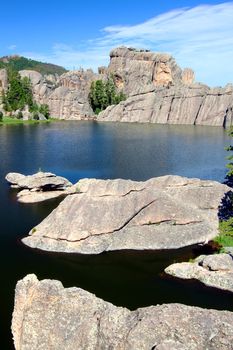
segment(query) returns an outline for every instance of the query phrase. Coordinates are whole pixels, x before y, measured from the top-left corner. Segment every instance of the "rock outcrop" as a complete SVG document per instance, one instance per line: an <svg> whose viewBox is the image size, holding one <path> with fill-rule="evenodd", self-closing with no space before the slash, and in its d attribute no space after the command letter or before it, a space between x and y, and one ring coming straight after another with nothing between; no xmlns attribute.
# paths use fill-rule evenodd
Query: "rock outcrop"
<svg viewBox="0 0 233 350"><path fill-rule="evenodd" d="M151 179L145 182L136 182L128 180L108 180L82 179L74 186L79 193L66 197L50 215L30 232L28 237L23 239L23 243L31 247L50 251L83 253L84 254L96 254L107 251L126 249L142 250L157 249L174 249L210 240L218 234L218 223L217 210L221 199L228 190L228 186L212 181L204 181L197 179L190 179L177 176L165 176Z"/></svg>
<svg viewBox="0 0 233 350"><path fill-rule="evenodd" d="M89 103L88 96L90 88L91 82L98 79L104 78L103 75L96 74L91 70L83 71L85 70L76 71L72 71L65 73L59 77L51 75L43 77L40 73L27 70L18 72L23 76L27 76L32 81L33 93L35 101L40 104L48 104L51 116L54 117L64 119L74 119L79 120L95 116Z"/></svg>
<svg viewBox="0 0 233 350"><path fill-rule="evenodd" d="M2 91L6 91L8 84L7 70L5 69L0 69L0 94Z"/></svg>
<svg viewBox="0 0 233 350"><path fill-rule="evenodd" d="M123 47L119 47L111 51L109 67L100 67L98 73L88 70L71 71L59 76L55 75L43 76L37 72L26 70L20 72L21 76L26 76L31 79L35 102L42 104L48 104L51 116L56 118L77 120L94 118L94 114L88 99L91 83L98 79L106 79L112 75L117 90L124 93L128 99L115 106L109 107L98 115L98 121L113 121L170 124L179 124L225 126L231 125L233 117L233 86L230 84L223 88L210 88L204 84L195 83L195 73L189 68L181 69L171 55L160 53L154 53L147 50L139 50ZM6 70L0 70L0 89L6 89Z"/></svg>
<svg viewBox="0 0 233 350"><path fill-rule="evenodd" d="M209 286L233 292L233 257L229 254L216 254L218 255L201 256L195 259L194 262L186 262L173 264L166 268L165 271L168 274L178 278L187 279L196 279Z"/></svg>
<svg viewBox="0 0 233 350"><path fill-rule="evenodd" d="M125 48L119 48L112 51L110 55L111 59L109 69L115 78L116 84L128 97L126 100L115 106L110 106L98 116L98 120L103 121L137 122L146 123L175 124L205 125L222 126L228 126L232 124L233 112L233 86L230 84L223 88L210 88L206 85L195 83L194 73L191 69L187 68L182 71L177 65L174 59L169 55L138 51Z"/></svg>
<svg viewBox="0 0 233 350"><path fill-rule="evenodd" d="M111 106L99 114L98 119L100 121L140 122L144 123L175 124L205 125L220 126L227 126L231 125L233 116L233 86L229 85L224 89L217 88L213 89L200 85L193 85L191 86L186 86L163 88L148 92L131 96L126 100L115 106Z"/></svg>
<svg viewBox="0 0 233 350"><path fill-rule="evenodd" d="M171 84L178 84L182 79L182 70L180 69L171 55L157 53L141 50L139 51L134 49L123 47L119 47L119 48L112 50L110 54L110 63L108 69L108 74L111 74L116 82L116 86L128 96L134 94L143 93L146 89L157 86L168 86Z"/></svg>
<svg viewBox="0 0 233 350"><path fill-rule="evenodd" d="M215 350L232 350L233 338L233 313L226 311L209 310L177 304L173 304L152 306L131 311L125 308L115 306L98 298L94 295L79 288L63 288L61 282L53 280L38 281L35 275L29 275L17 283L15 297L15 304L12 322L12 331L16 350L36 350L40 349L47 350L103 350L107 349L136 350L150 349L167 350L200 350L204 349Z"/></svg>
<svg viewBox="0 0 233 350"><path fill-rule="evenodd" d="M115 106L110 106L98 116L98 120L103 121L137 122L146 123L175 124L205 125L222 126L228 126L232 124L233 112L233 86L230 84L223 88L211 88L202 84L194 83L194 72L187 68L182 71L177 65L174 59L169 55L137 51L124 48L118 48L111 53L111 59L109 67L109 71L115 76L116 84L128 97L126 100Z"/></svg>
<svg viewBox="0 0 233 350"><path fill-rule="evenodd" d="M54 198L71 193L75 190L71 183L66 179L62 177L56 175L52 173L38 172L38 173L31 175L26 176L22 174L18 173L9 173L6 175L6 179L11 185L11 187L20 189L21 190L17 195L19 202L28 203L32 203L44 201L48 199Z"/></svg>

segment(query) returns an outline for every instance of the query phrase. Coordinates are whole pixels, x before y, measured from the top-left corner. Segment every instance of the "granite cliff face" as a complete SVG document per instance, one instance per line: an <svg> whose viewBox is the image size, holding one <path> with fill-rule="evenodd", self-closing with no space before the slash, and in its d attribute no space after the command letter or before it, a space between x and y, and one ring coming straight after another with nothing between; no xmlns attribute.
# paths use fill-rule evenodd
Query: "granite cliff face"
<svg viewBox="0 0 233 350"><path fill-rule="evenodd" d="M35 275L29 275L17 283L15 298L15 304L12 322L12 331L16 350L73 350L77 349L84 350L103 350L108 349L133 350L200 350L204 349L215 350L232 350L233 338L233 313L226 311L209 310L177 304L173 304L152 306L131 311L125 308L115 306L98 298L94 295L79 288L70 288L64 289L60 281L48 280L38 281Z"/></svg>
<svg viewBox="0 0 233 350"><path fill-rule="evenodd" d="M123 47L119 47L110 53L110 63L108 67L100 67L97 74L90 70L69 71L60 76L52 75L43 76L37 72L26 70L19 72L23 76L28 76L31 80L33 87L33 91L36 102L49 104L51 116L63 119L73 119L77 120L93 118L94 114L88 100L91 82L98 79L105 79L112 75L118 91L122 91L128 99L115 106L111 106L99 114L98 121L105 121L135 122L148 123L175 124L226 126L232 125L233 111L233 86L230 84L223 88L210 88L204 84L195 83L195 74L190 68L181 69L171 55ZM0 89L6 89L7 83L5 70L0 70Z"/></svg>
<svg viewBox="0 0 233 350"><path fill-rule="evenodd" d="M35 101L41 104L48 104L51 116L63 119L74 119L78 120L90 117L94 115L88 100L89 89L92 81L102 78L102 75L95 74L92 70L87 70L73 71L65 73L59 77L54 75L43 76L39 73L33 71L25 70L18 72L23 76L29 77L32 83L34 97Z"/></svg>
<svg viewBox="0 0 233 350"><path fill-rule="evenodd" d="M165 54L158 54L146 51L138 51L133 49L129 49L125 47L120 47L110 52L110 63L107 72L113 75L116 86L127 95L135 94L146 91L146 89L156 86L168 86L171 84L178 84L182 79L182 71L178 66L172 56Z"/></svg>
<svg viewBox="0 0 233 350"><path fill-rule="evenodd" d="M225 185L212 181L204 181L197 179L190 179L177 176L164 176L151 179L145 182L138 182L127 180L107 180L85 179L81 180L74 186L79 193L71 195L64 199L53 212L30 232L28 237L23 239L23 243L31 247L49 251L54 251L71 253L98 254L104 251L111 251L125 249L143 250L162 249L175 249L207 241L218 235L218 221L217 212L220 201L229 188Z"/></svg>
<svg viewBox="0 0 233 350"><path fill-rule="evenodd" d="M230 84L223 88L211 88L202 84L194 83L194 72L187 68L182 71L170 55L136 51L124 48L119 48L112 51L110 55L111 59L108 71L114 75L117 87L125 92L128 98L116 106L110 106L98 116L98 120L105 121L138 122L147 123L174 124L209 125L218 126L228 126L232 124L233 110L233 86Z"/></svg>

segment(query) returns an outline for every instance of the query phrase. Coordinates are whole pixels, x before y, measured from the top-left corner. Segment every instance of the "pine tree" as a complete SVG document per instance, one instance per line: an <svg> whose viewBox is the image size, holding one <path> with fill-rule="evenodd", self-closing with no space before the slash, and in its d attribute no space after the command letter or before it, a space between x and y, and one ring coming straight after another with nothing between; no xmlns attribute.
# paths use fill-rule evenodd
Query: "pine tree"
<svg viewBox="0 0 233 350"><path fill-rule="evenodd" d="M93 111L97 114L105 109L109 106L114 104L118 104L120 101L125 100L125 96L122 92L119 94L117 94L115 84L114 86L114 81L112 77L109 77L106 82L102 80L93 81L91 85L89 96L89 101L92 107Z"/></svg>
<svg viewBox="0 0 233 350"><path fill-rule="evenodd" d="M11 69L9 69L8 72L8 88L6 93L4 93L2 98L4 107L5 110L10 112L18 110L22 110L27 104L30 108L33 104L33 100L32 89L31 84L29 78L26 77L22 78L21 77L18 72Z"/></svg>

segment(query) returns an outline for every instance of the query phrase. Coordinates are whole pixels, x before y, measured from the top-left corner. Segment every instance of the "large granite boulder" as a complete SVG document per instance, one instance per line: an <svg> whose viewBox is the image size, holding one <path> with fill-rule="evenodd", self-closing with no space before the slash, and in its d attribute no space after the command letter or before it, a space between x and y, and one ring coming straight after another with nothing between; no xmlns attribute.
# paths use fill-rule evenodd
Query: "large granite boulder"
<svg viewBox="0 0 233 350"><path fill-rule="evenodd" d="M72 184L66 179L62 177L49 172L42 172L40 171L35 174L26 176L22 174L18 173L8 173L5 178L11 185L11 187L20 189L21 190L17 195L19 201L25 203L31 203L40 202L49 199L58 197L62 195L69 194L73 192Z"/></svg>
<svg viewBox="0 0 233 350"><path fill-rule="evenodd" d="M151 179L145 182L138 182L127 180L104 180L88 179L80 180L74 187L79 193L69 196L41 223L33 229L23 241L28 246L50 251L73 252L88 254L96 254L105 251L124 249L144 250L149 249L174 249L210 240L218 234L218 220L217 213L219 204L225 192L229 190L228 186L212 181L204 181L197 179L190 179L177 176L165 176Z"/></svg>
<svg viewBox="0 0 233 350"><path fill-rule="evenodd" d="M32 85L33 86L38 84L43 80L43 76L39 72L31 70L22 70L20 71L19 72L19 73L22 78L26 77L31 80L30 81Z"/></svg>
<svg viewBox="0 0 233 350"><path fill-rule="evenodd" d="M48 280L38 281L35 275L29 275L17 283L15 297L15 304L12 322L12 328L15 350L103 350L107 349L132 350L156 349L161 350L232 350L233 338L233 312L210 310L178 304L173 304L152 306L131 311L125 308L115 306L98 298L94 295L79 288L72 288L64 289L60 281Z"/></svg>
<svg viewBox="0 0 233 350"><path fill-rule="evenodd" d="M195 259L194 262L186 262L173 264L166 268L165 271L168 274L178 278L187 279L196 279L209 286L233 292L233 257L229 254L219 254L217 255L201 256Z"/></svg>

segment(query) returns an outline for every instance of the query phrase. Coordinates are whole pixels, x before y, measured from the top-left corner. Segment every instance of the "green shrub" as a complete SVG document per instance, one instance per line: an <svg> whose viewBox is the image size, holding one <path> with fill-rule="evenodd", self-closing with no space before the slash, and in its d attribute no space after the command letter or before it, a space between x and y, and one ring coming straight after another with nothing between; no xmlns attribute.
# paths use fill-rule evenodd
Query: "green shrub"
<svg viewBox="0 0 233 350"><path fill-rule="evenodd" d="M44 115L46 119L49 119L50 116L49 107L47 104L42 104L40 105L36 103L35 104L34 102L30 108L30 112L33 113L33 119L38 118L38 119L36 119L37 121L39 118L39 117L38 113L40 113ZM35 115L35 118L34 117Z"/></svg>
<svg viewBox="0 0 233 350"><path fill-rule="evenodd" d="M34 120L39 120L39 113L35 111L34 113L33 111L32 118Z"/></svg>
<svg viewBox="0 0 233 350"><path fill-rule="evenodd" d="M2 122L3 118L3 114L1 110L0 112L0 122Z"/></svg>
<svg viewBox="0 0 233 350"><path fill-rule="evenodd" d="M49 119L50 116L49 107L47 104L43 104L39 106L39 112L44 115L46 119Z"/></svg>
<svg viewBox="0 0 233 350"><path fill-rule="evenodd" d="M22 111L19 111L16 116L17 119L23 119L23 115Z"/></svg>
<svg viewBox="0 0 233 350"><path fill-rule="evenodd" d="M228 219L229 220L219 222L219 236L217 236L214 240L214 242L218 243L220 246L224 247L228 247L233 246L233 217L232 217Z"/></svg>

